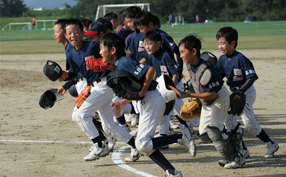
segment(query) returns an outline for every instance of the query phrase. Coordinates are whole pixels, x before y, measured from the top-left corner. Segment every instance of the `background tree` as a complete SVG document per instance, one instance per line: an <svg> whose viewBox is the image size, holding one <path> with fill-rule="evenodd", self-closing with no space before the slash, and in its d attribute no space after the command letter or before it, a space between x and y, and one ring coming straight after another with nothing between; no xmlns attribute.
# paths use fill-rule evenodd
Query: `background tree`
<svg viewBox="0 0 286 177"><path fill-rule="evenodd" d="M1 0L1 17L17 17L22 16L22 13L27 11L27 9L25 5L24 5L22 0Z"/></svg>

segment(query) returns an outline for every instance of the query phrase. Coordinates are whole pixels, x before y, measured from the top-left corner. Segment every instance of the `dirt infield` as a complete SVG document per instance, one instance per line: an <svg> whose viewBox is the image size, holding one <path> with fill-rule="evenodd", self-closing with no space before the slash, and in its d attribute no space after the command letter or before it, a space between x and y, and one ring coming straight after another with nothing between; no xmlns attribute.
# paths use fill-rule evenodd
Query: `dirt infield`
<svg viewBox="0 0 286 177"><path fill-rule="evenodd" d="M146 156L141 157L138 162L125 164L120 161L131 152L124 143L117 143L114 148L118 149L107 156L96 161L88 162L83 161L83 157L88 154L88 150L91 144L89 139L79 128L77 124L72 121L71 116L75 102L74 98L67 93L64 100L57 103L52 108L45 110L40 107L38 102L41 94L49 88L57 88L63 84L56 82L52 82L46 79L42 71L44 65L47 60L57 61L61 66L65 66L65 54L60 54L46 55L2 55L0 60L1 98L0 118L1 124L0 131L1 135L0 140L0 176L12 177L35 176L47 177L54 176L86 176L106 177L161 176L166 173ZM257 96L254 109L257 120L267 133L279 143L280 148L273 159L265 159L263 156L266 151L266 145L247 131L244 138L250 152L250 157L244 167L239 169L227 170L220 167L217 162L220 158L220 155L211 144L197 144L197 156L193 158L186 152L184 148L176 144L171 145L170 148L162 151L178 171L182 171L184 177L196 176L286 176L286 137L285 133L286 123L285 97L286 93L286 65L285 50L242 50L241 52L250 58L253 63L259 78L254 84L257 91ZM219 51L210 51L219 56Z"/></svg>

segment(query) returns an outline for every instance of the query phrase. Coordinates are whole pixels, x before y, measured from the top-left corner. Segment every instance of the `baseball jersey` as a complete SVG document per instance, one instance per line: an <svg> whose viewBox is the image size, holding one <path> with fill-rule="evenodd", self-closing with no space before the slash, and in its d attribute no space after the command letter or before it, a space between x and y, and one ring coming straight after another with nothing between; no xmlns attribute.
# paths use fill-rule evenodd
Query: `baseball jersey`
<svg viewBox="0 0 286 177"><path fill-rule="evenodd" d="M125 40L125 49L126 51L129 47L131 42L131 38L133 33L132 33L128 35Z"/></svg>
<svg viewBox="0 0 286 177"><path fill-rule="evenodd" d="M82 47L78 50L77 50L73 47L68 54L68 60L70 67L69 73L75 73L77 74L77 78L81 77L85 77L87 81L88 84L90 84L94 82L94 81L98 81L103 77L107 76L110 71L111 70L107 70L103 72L95 72L89 69L87 69L85 62L87 58L92 57L97 58L101 58L101 56L99 53L99 43L97 42L83 41L83 43Z"/></svg>
<svg viewBox="0 0 286 177"><path fill-rule="evenodd" d="M252 77L256 77L258 78L255 71L252 63L249 59L239 52L235 51L234 52L231 56L222 55L217 62L215 67L217 68L222 78L226 77L227 78L227 82L226 82L228 86L233 87L242 86L246 81L248 79Z"/></svg>
<svg viewBox="0 0 286 177"><path fill-rule="evenodd" d="M150 66L151 65L149 65L145 63L139 63L139 62L126 57L121 57L115 61L114 65L116 68L116 70L123 70L127 71L140 81L141 84L144 83L145 79L145 75L147 71ZM152 81L148 89L148 90L152 90L156 89L157 84L158 84L156 81L152 80Z"/></svg>
<svg viewBox="0 0 286 177"><path fill-rule="evenodd" d="M133 55L132 59L134 59L138 61L139 61L144 58L146 58L148 57L148 53L145 50L143 39L144 35L140 32L136 31L132 33L131 38L130 44L128 49L129 49L130 52L134 54Z"/></svg>
<svg viewBox="0 0 286 177"><path fill-rule="evenodd" d="M149 55L146 63L154 67L156 71L157 77L158 77L164 74L168 75L172 78L176 73L178 73L181 68L181 67L175 60L172 53L169 52L164 49L160 48L154 55ZM181 79L181 75L179 73L179 80Z"/></svg>
<svg viewBox="0 0 286 177"><path fill-rule="evenodd" d="M67 40L67 46L66 44L65 50L66 58L68 55L69 51L73 48L74 48ZM66 69L68 72L69 69L68 58L66 61Z"/></svg>
<svg viewBox="0 0 286 177"><path fill-rule="evenodd" d="M131 37L131 42L129 48L130 52L132 52L136 58L137 61L139 61L143 58L146 58L148 55L146 51L145 51L143 39L144 35L141 33L135 32ZM178 47L174 41L173 40L171 36L170 36L165 32L161 30L155 30L161 35L162 39L162 44L161 44L163 48L164 49L172 53L175 53L177 57L178 63L180 66L183 66L183 61L180 57L180 55ZM181 74L183 69L183 67L180 68L179 74Z"/></svg>
<svg viewBox="0 0 286 177"><path fill-rule="evenodd" d="M205 87L204 87L206 92L209 93L213 92L214 90L217 93L222 87L224 82L218 71L213 67L208 67L208 68L211 72L211 78L208 84L207 83ZM193 73L196 73L198 69L201 64L208 63L202 59L201 58L199 64L195 66L191 65L191 69Z"/></svg>
<svg viewBox="0 0 286 177"><path fill-rule="evenodd" d="M116 31L116 34L125 40L129 34L130 34L134 31L131 30L127 30L122 27L120 29Z"/></svg>

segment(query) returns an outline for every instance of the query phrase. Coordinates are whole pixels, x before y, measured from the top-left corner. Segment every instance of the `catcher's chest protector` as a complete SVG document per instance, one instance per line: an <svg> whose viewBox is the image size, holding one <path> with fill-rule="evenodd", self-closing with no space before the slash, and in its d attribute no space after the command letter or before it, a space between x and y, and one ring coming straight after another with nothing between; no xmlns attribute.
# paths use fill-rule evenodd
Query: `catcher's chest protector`
<svg viewBox="0 0 286 177"><path fill-rule="evenodd" d="M205 92L205 88L204 87L201 83L200 80L203 75L205 72L208 66L205 64L201 64L195 74L191 68L191 64L188 64L187 67L188 73L191 80L191 82L195 92L198 93L203 93ZM209 105L213 103L215 101L213 100L200 99L201 103L205 105Z"/></svg>

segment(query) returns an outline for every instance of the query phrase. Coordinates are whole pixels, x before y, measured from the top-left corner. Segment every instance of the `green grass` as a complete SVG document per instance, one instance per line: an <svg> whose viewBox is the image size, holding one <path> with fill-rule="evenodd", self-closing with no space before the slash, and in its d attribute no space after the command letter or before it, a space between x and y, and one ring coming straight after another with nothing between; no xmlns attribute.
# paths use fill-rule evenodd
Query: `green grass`
<svg viewBox="0 0 286 177"><path fill-rule="evenodd" d="M231 26L238 30L239 36L238 45L237 49L286 49L286 21L278 21L276 22L266 22L244 23L224 23L202 24L193 24L177 25L173 27L166 25L162 25L162 30L166 31L169 35L173 37L174 41L178 44L181 39L190 34L194 34L198 37L202 39L202 50L216 50L217 46L215 36L217 31L222 27L227 26ZM8 31L0 31L0 54L29 54L52 53L64 53L64 48L54 40L53 34L53 30L14 30ZM1 22L2 24L2 17Z"/></svg>

